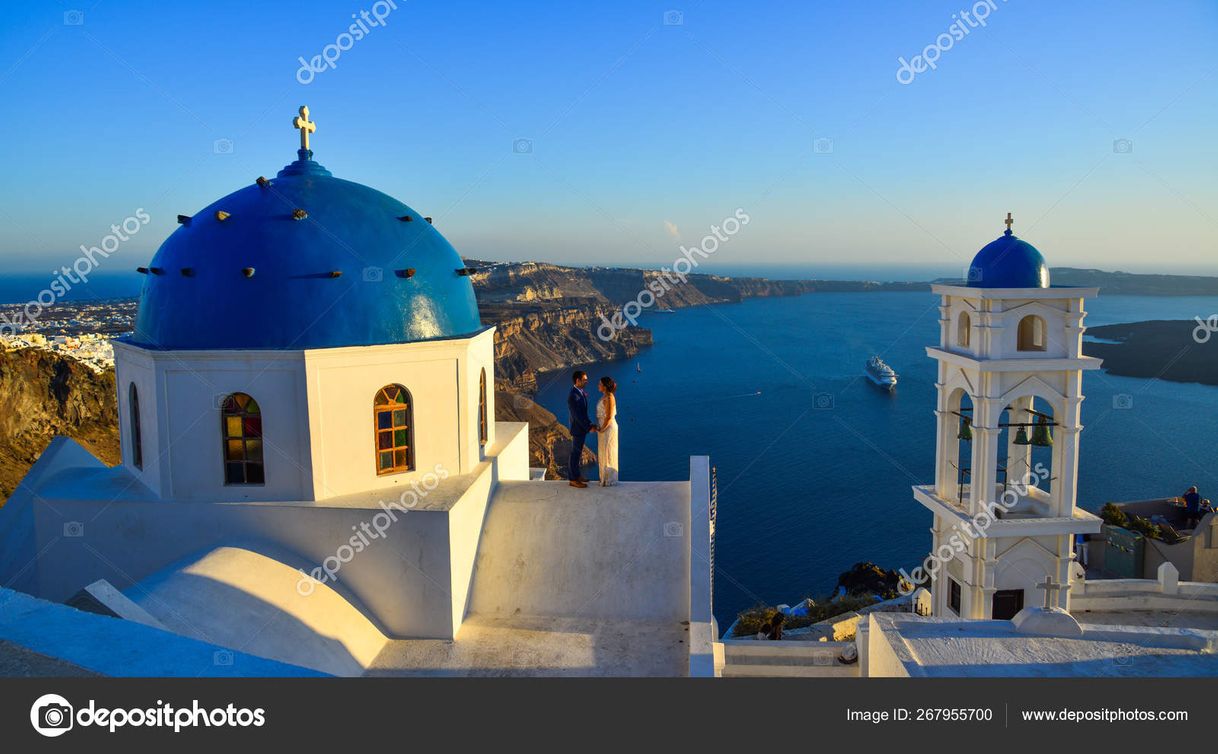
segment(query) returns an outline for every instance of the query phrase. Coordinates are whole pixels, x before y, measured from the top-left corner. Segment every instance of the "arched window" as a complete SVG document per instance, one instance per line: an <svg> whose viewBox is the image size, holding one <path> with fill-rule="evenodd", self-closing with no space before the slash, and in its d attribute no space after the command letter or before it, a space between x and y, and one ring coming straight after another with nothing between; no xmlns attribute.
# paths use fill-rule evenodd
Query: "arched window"
<svg viewBox="0 0 1218 754"><path fill-rule="evenodd" d="M958 319L957 326L957 334L956 338L958 346L966 348L970 347L971 331L971 319L968 312L961 312Z"/></svg>
<svg viewBox="0 0 1218 754"><path fill-rule="evenodd" d="M265 483L263 459L263 435L262 416L257 402L249 395L238 392L227 396L222 403L222 429L224 449L225 485L256 485Z"/></svg>
<svg viewBox="0 0 1218 754"><path fill-rule="evenodd" d="M1046 351L1046 327L1044 319L1036 315L1029 315L1020 320L1018 328L1018 351Z"/></svg>
<svg viewBox="0 0 1218 754"><path fill-rule="evenodd" d="M138 391L135 384L131 383L129 387L129 430L131 450L131 460L134 467L142 470L142 442L140 412L138 396Z"/></svg>
<svg viewBox="0 0 1218 754"><path fill-rule="evenodd" d="M412 400L408 391L402 385L393 384L384 387L377 392L374 402L374 423L377 475L383 475L413 470L415 466L413 439Z"/></svg>
<svg viewBox="0 0 1218 754"><path fill-rule="evenodd" d="M480 446L485 446L488 441L488 408L487 393L486 372L483 368L480 375L479 390L479 438Z"/></svg>

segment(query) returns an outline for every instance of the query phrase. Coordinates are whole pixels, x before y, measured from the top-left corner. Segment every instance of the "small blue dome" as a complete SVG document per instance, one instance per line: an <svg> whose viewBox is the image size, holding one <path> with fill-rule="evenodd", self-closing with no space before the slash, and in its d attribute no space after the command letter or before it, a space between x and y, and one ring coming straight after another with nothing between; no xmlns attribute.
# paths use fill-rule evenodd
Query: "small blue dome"
<svg viewBox="0 0 1218 754"><path fill-rule="evenodd" d="M456 250L420 214L390 196L363 185L336 178L312 159L312 152L301 149L298 160L284 168L274 180L258 182L226 196L188 219L164 241L147 270L131 342L142 347L161 349L303 349L400 343L471 335L482 328L472 283Z"/></svg>
<svg viewBox="0 0 1218 754"><path fill-rule="evenodd" d="M1032 245L1018 238L1008 229L1004 234L981 249L974 258L969 268L967 283L969 287L990 288L1050 288L1048 267L1042 254Z"/></svg>

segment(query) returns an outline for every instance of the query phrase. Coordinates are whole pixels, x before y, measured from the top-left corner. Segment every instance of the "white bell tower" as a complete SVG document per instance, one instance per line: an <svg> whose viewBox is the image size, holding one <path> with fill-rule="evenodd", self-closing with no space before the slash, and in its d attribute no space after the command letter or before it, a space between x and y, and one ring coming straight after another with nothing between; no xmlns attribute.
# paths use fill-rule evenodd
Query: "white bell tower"
<svg viewBox="0 0 1218 754"><path fill-rule="evenodd" d="M1099 532L1101 519L1077 507L1077 479L1083 370L1098 369L1101 360L1081 354L1085 300L1098 294L1095 288L1049 287L1048 269L1040 252L1011 233L1009 213L1006 233L978 252L964 284L935 284L931 290L940 297L940 342L926 351L938 363L936 465L934 484L913 487L915 499L934 513L931 553L923 567L931 574L934 615L1011 619L1022 607L1039 605L1042 598L1036 587L1047 579L1069 585L1075 534ZM1053 598L1054 605L1068 610L1070 589L1062 588Z"/></svg>

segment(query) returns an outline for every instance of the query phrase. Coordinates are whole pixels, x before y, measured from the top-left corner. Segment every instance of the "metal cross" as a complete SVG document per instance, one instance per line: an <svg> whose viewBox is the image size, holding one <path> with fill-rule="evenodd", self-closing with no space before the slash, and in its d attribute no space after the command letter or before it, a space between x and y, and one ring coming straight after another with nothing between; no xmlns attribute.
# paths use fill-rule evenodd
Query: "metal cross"
<svg viewBox="0 0 1218 754"><path fill-rule="evenodd" d="M309 150L309 134L316 130L316 123L309 121L309 110L307 106L302 105L299 109L299 115L293 119L293 124L295 128L300 129L301 145L301 149L305 150Z"/></svg>
<svg viewBox="0 0 1218 754"><path fill-rule="evenodd" d="M1007 231L1010 232L1014 221L1013 220L1012 213L1008 212L1006 218L1004 222L1007 227Z"/></svg>

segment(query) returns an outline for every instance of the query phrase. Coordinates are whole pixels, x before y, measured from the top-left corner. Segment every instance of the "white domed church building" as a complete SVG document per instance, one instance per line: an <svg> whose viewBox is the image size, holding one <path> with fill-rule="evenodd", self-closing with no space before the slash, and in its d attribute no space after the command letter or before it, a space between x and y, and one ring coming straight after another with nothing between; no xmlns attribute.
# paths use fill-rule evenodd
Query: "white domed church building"
<svg viewBox="0 0 1218 754"><path fill-rule="evenodd" d="M56 437L0 513L0 614L24 608L26 618L4 622L0 637L105 674L132 675L432 673L681 674L690 670L691 506L701 505L702 539L708 538L709 465L692 458L692 482L636 483L595 491L530 479L527 424L494 421L494 327L483 324L464 260L425 216L380 191L335 176L312 158L308 108L300 108L301 146L293 163L185 216L147 265L134 332L114 344L123 461L109 468L72 440ZM695 596L709 622L709 574L694 569L707 583ZM81 620L100 621L87 630L63 627Z"/></svg>

